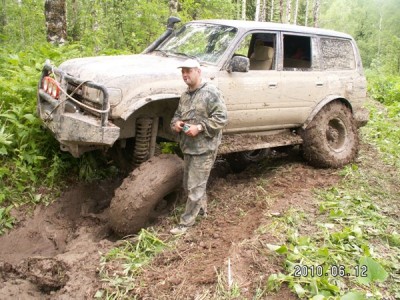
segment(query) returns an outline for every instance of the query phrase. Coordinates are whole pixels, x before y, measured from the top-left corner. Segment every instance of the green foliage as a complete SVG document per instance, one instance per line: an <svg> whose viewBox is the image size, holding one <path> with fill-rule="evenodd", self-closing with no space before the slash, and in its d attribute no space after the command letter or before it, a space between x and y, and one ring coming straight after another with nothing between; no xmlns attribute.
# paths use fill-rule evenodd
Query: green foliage
<svg viewBox="0 0 400 300"><path fill-rule="evenodd" d="M183 22L192 21L190 20L209 19L215 18L224 19L233 19L235 15L235 5L231 1L217 0L213 1L203 0L179 0L181 10L177 13L182 19Z"/></svg>
<svg viewBox="0 0 400 300"><path fill-rule="evenodd" d="M110 172L115 173L111 166L106 166L106 162L93 154L78 160L60 151L58 143L51 134L42 128L42 124L35 114L37 86L42 66L45 60L49 58L58 63L68 58L91 53L78 45L71 45L67 47L56 47L46 44L35 45L23 51L13 52L11 46L0 48L0 191L0 207L16 206L29 202L35 203L49 201L50 191L59 189L63 184L61 180L68 173L70 178L74 177L85 180L108 176ZM5 211L0 217L0 233L11 224Z"/></svg>
<svg viewBox="0 0 400 300"><path fill-rule="evenodd" d="M7 207L0 207L0 235L4 233L6 229L10 229L13 227L15 220L10 214L10 212L13 207L11 205ZM0 202L1 204L1 200Z"/></svg>
<svg viewBox="0 0 400 300"><path fill-rule="evenodd" d="M378 73L369 71L367 72L368 82L368 90L370 95L375 99L384 104L389 105L395 105L400 102L400 76L396 75L385 75Z"/></svg>
<svg viewBox="0 0 400 300"><path fill-rule="evenodd" d="M45 42L46 37L45 32L44 2L41 0L31 0L27 1L2 1L0 28L0 44L12 44L14 47L14 51L9 53L14 53L15 50L19 50L29 45L39 42Z"/></svg>
<svg viewBox="0 0 400 300"><path fill-rule="evenodd" d="M155 255L165 249L166 244L156 236L156 234L145 229L142 229L134 239L133 241L122 241L122 245L109 251L108 253L101 258L100 276L102 281L106 283L105 287L96 293L95 298L120 299L124 298L134 299L132 296L128 297L130 291L132 291L136 286L135 278L144 266L148 264Z"/></svg>
<svg viewBox="0 0 400 300"><path fill-rule="evenodd" d="M349 33L356 39L359 48L363 59L364 67L382 71L385 74L399 74L400 70L400 42L398 36L400 25L398 14L394 13L400 11L400 2L396 0L387 0L383 1L367 0L348 1L344 0L324 1L321 8L321 17L320 26Z"/></svg>
<svg viewBox="0 0 400 300"><path fill-rule="evenodd" d="M345 178L339 187L317 191L317 195L320 200L318 215L312 217L316 220L315 225L308 223L297 211L291 211L284 217L277 219L274 228L279 228L287 238L283 245L265 245L271 250L285 258L285 272L271 275L267 281L268 290L278 290L284 282L302 299L365 299L373 297L373 299L384 299L391 295L399 295L398 273L400 269L399 226L396 213L392 213L390 207L395 207L399 196L398 187L400 183L399 144L400 137L395 125L399 118L388 119L385 111L379 111L377 107L371 106L371 120L363 131L364 139L377 146L381 155L389 165L396 166L396 174L383 174L380 165L373 166L366 170L356 165L346 166L340 174ZM304 226L313 231L312 235L300 235L300 229ZM391 109L387 112L391 115Z"/></svg>
<svg viewBox="0 0 400 300"><path fill-rule="evenodd" d="M102 1L96 0L94 1L81 1L72 3L67 7L68 17L68 36L75 41L79 41L84 44L98 51L105 49L126 49L136 53L141 51L160 35L165 29L166 21L168 17L168 7L164 1L159 0L155 1L137 0L124 0L116 1L110 0Z"/></svg>
<svg viewBox="0 0 400 300"><path fill-rule="evenodd" d="M174 142L161 142L160 144L161 148L161 152L164 154L177 154L181 156L182 156L182 154L180 150L179 144Z"/></svg>

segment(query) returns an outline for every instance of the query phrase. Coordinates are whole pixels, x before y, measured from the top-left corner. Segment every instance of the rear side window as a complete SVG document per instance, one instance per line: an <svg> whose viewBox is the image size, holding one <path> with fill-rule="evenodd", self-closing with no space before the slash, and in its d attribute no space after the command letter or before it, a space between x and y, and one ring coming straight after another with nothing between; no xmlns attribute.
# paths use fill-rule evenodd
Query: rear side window
<svg viewBox="0 0 400 300"><path fill-rule="evenodd" d="M355 59L354 50L351 41L342 39L328 38L321 38L321 51L322 55L323 67L326 70L348 70L355 69Z"/></svg>
<svg viewBox="0 0 400 300"><path fill-rule="evenodd" d="M283 37L283 47L284 53L283 66L285 70L295 70L300 69L305 71L312 69L312 62L311 39L309 36L300 36L285 34Z"/></svg>

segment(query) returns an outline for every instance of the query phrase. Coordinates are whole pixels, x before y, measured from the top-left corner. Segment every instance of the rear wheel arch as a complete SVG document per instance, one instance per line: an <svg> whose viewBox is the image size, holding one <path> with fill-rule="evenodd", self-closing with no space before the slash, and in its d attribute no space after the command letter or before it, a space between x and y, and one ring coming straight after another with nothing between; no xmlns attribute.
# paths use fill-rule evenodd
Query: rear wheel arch
<svg viewBox="0 0 400 300"><path fill-rule="evenodd" d="M346 99L340 96L334 95L332 95L327 97L321 101L317 104L309 115L306 121L302 124L302 129L306 129L313 120L318 113L326 106L335 101L339 101L340 102L344 105L349 108L352 113L353 113L353 109L351 103Z"/></svg>
<svg viewBox="0 0 400 300"><path fill-rule="evenodd" d="M305 159L311 164L317 167L331 167L335 168L340 167L353 161L356 157L358 153L359 143L358 130L350 108L340 100L330 102L319 111L302 133L303 143L303 154Z"/></svg>

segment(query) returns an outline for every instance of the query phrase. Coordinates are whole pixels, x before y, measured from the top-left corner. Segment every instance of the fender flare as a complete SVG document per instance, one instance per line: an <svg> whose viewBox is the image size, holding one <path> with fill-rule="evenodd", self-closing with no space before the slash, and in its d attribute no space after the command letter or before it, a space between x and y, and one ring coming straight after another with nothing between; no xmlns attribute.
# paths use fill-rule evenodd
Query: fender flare
<svg viewBox="0 0 400 300"><path fill-rule="evenodd" d="M136 111L147 104L151 102L162 100L173 99L179 99L181 95L181 94L170 93L168 94L160 94L150 95L146 97L142 98L138 100L131 106L121 115L121 119L125 120L125 121Z"/></svg>
<svg viewBox="0 0 400 300"><path fill-rule="evenodd" d="M304 123L301 128L306 129L310 123L322 108L328 104L336 100L338 100L347 106L353 113L353 110L351 104L348 100L343 97L339 95L329 95L317 104L312 111L305 122Z"/></svg>

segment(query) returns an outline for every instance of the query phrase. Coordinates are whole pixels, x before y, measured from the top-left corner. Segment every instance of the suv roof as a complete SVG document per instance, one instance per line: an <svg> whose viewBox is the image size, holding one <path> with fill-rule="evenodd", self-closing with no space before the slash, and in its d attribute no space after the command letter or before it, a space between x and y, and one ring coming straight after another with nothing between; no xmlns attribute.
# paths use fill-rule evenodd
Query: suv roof
<svg viewBox="0 0 400 300"><path fill-rule="evenodd" d="M331 36L352 39L352 37L348 34L327 29L316 28L297 25L268 22L247 21L237 20L211 19L209 20L197 20L188 23L202 23L217 24L231 26L235 27L239 29L243 29L247 31L253 29L275 30L282 31L286 31L300 33L309 33L314 34Z"/></svg>

